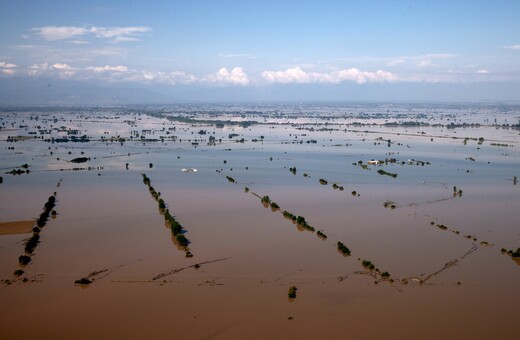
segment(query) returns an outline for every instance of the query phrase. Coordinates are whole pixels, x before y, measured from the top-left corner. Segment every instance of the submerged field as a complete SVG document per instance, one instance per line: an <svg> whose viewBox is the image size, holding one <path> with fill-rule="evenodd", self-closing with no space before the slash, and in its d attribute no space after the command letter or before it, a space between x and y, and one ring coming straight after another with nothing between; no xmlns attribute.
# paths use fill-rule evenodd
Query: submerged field
<svg viewBox="0 0 520 340"><path fill-rule="evenodd" d="M186 105L182 106L103 109L4 109L0 116L0 260L1 338L20 338L156 338L223 339L234 338L483 338L515 337L518 333L518 308L520 297L520 187L515 178L520 175L520 106L377 105L266 105L260 106Z"/></svg>

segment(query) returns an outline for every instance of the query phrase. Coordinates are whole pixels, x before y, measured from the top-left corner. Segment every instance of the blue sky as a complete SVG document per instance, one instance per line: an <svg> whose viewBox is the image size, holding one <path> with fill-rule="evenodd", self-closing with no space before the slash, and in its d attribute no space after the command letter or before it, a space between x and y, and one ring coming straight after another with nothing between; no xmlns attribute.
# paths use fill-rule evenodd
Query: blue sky
<svg viewBox="0 0 520 340"><path fill-rule="evenodd" d="M342 90L359 93L370 92L369 98L379 99L375 92L402 93L404 89L423 86L439 93L432 98L442 100L445 93L472 88L475 98L489 99L490 89L520 88L520 1L255 1L81 1L21 1L3 2L0 14L0 80L6 82L15 80L19 83L46 80L117 86L135 86L172 93L181 89L190 91L209 89L212 93L245 94L254 99L255 95L283 91L299 98L319 99L322 92L337 93L338 100L342 98ZM504 97L514 101L516 90Z"/></svg>

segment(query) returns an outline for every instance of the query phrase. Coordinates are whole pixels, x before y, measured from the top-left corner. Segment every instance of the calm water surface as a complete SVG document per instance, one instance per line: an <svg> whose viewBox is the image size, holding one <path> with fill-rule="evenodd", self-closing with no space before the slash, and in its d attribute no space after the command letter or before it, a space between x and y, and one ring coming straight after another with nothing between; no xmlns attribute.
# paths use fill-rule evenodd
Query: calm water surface
<svg viewBox="0 0 520 340"><path fill-rule="evenodd" d="M517 123L519 112L514 106L507 113L489 107L391 108L405 115L397 119L379 107L310 107L297 110L289 106L264 108L265 114L239 115L240 107L221 108L221 115L182 107L183 113L200 122L164 118L183 116L175 109L161 117L141 113L75 110L4 112L0 124L0 166L4 183L0 184L0 222L37 219L48 197L56 193L56 218L51 218L41 232L39 242L27 267L17 262L31 233L0 236L0 295L2 303L0 333L2 338L133 338L187 338L191 339L270 338L481 338L516 337L518 328L520 264L499 250L520 248L520 185L514 185L512 177L520 175L519 130L498 127L491 124ZM145 173L173 215L183 225L193 258L185 258L140 174ZM308 224L328 235L326 240L282 217L283 210L305 217ZM88 143L52 143L49 139L69 136L70 129L90 138ZM210 121L256 121L263 123L244 127L227 123L222 129ZM393 159L397 162L363 168L357 161ZM423 121L429 126L387 126L388 122ZM259 198L267 194L281 209L264 208ZM338 240L348 246L352 256L344 256L337 251ZM445 128L450 122L482 125L470 128ZM360 260L370 260L380 272L365 270ZM29 174L6 174L27 163ZM93 282L85 287L73 284L76 280L89 276ZM296 300L289 300L287 293L291 286L298 287ZM76 157L89 157L86 163L70 163ZM397 174L397 178L378 174L378 169ZM390 272L389 280L382 280L381 272ZM210 136L215 136L216 145L207 145ZM25 272L19 276L12 274L20 268ZM196 167L196 172L180 171ZM296 175L288 170L296 166Z"/></svg>

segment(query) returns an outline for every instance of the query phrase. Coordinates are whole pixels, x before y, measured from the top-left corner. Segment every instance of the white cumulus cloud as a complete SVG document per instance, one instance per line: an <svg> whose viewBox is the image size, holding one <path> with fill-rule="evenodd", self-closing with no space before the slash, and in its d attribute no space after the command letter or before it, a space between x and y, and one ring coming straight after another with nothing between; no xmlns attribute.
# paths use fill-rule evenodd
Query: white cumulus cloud
<svg viewBox="0 0 520 340"><path fill-rule="evenodd" d="M120 65L116 66L104 65L106 66L92 67L87 67L86 70L90 70L95 72L98 73L110 71L111 72L128 72L128 67Z"/></svg>
<svg viewBox="0 0 520 340"><path fill-rule="evenodd" d="M385 82L396 81L397 77L392 73L381 70L374 72L361 71L356 68L335 71L327 73L317 72L307 72L298 67L290 68L284 71L266 71L262 72L263 79L269 83L281 83L285 84L294 83L300 84L311 83L322 83L337 84L346 81L353 81L359 84L370 82Z"/></svg>
<svg viewBox="0 0 520 340"><path fill-rule="evenodd" d="M11 63L5 62L0 62L0 72L1 74L10 75L14 74L16 72L15 69L18 66L16 65Z"/></svg>
<svg viewBox="0 0 520 340"><path fill-rule="evenodd" d="M56 71L58 72L58 76L63 78L66 77L70 77L75 75L76 73L76 69L65 63L56 63L52 65L52 70Z"/></svg>
<svg viewBox="0 0 520 340"><path fill-rule="evenodd" d="M235 67L230 71L226 68L222 68L215 74L208 77L209 82L217 83L235 85L240 85L244 86L249 84L250 81L247 75L241 67Z"/></svg>
<svg viewBox="0 0 520 340"><path fill-rule="evenodd" d="M481 69L475 72L478 74L487 74L491 73L489 71L484 69Z"/></svg>
<svg viewBox="0 0 520 340"><path fill-rule="evenodd" d="M266 71L262 72L262 76L267 82L272 83L306 83L311 82L311 75L305 72L299 67L291 68L284 71Z"/></svg>
<svg viewBox="0 0 520 340"><path fill-rule="evenodd" d="M54 68L52 69L63 70L69 70L73 68L69 65L64 63L55 63L52 67Z"/></svg>
<svg viewBox="0 0 520 340"><path fill-rule="evenodd" d="M27 68L27 74L34 76L46 75L55 76L62 78L70 77L76 75L77 71L78 70L65 63L54 63L52 66L47 63L42 63L40 64L33 64Z"/></svg>
<svg viewBox="0 0 520 340"><path fill-rule="evenodd" d="M5 68L10 69L8 68L13 68L17 67L17 65L10 63L4 62L0 62L0 68Z"/></svg>
<svg viewBox="0 0 520 340"><path fill-rule="evenodd" d="M393 73L381 70L375 72L361 71L355 68L350 68L352 69L337 71L332 73L334 80L333 82L354 81L359 84L370 82L389 82L396 81L397 77Z"/></svg>
<svg viewBox="0 0 520 340"><path fill-rule="evenodd" d="M28 67L27 71L29 75L33 76L37 76L42 74L48 70L49 70L49 64L47 63L43 63L39 64L34 64Z"/></svg>

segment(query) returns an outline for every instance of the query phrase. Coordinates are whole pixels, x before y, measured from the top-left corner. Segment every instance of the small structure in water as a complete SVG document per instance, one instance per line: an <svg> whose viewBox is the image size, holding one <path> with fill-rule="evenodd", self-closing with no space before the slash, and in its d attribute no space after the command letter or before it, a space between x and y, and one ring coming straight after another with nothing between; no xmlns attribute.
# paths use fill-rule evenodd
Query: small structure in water
<svg viewBox="0 0 520 340"><path fill-rule="evenodd" d="M180 170L183 172L196 172L199 171L195 168L187 168L189 169L184 168Z"/></svg>

